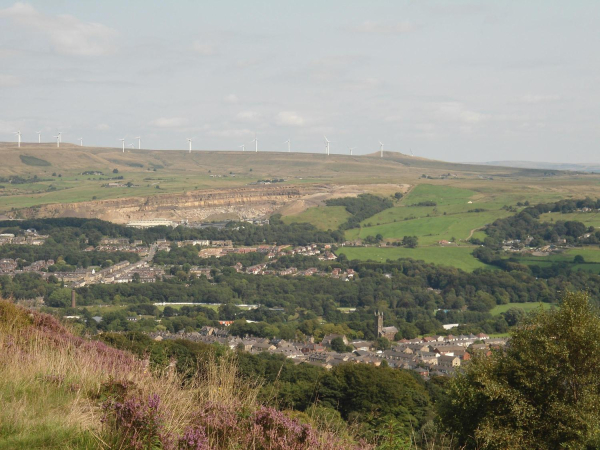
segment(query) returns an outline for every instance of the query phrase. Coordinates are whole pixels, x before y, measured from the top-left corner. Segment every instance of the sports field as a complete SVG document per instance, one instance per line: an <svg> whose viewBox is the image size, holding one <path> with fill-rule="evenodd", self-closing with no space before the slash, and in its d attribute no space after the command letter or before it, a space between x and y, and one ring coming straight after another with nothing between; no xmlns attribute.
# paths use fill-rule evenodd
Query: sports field
<svg viewBox="0 0 600 450"><path fill-rule="evenodd" d="M498 305L491 310L490 313L495 316L499 315L507 311L512 308L518 308L523 310L527 312L535 311L541 309L546 310L558 307L554 304L542 303L529 302L531 303L510 303L506 304Z"/></svg>
<svg viewBox="0 0 600 450"><path fill-rule="evenodd" d="M478 268L491 267L482 263L476 259L471 254L474 248L473 246L453 247L446 247L434 246L432 247L423 247L412 249L400 247L343 247L338 249L337 253L346 255L347 259L370 260L379 261L383 262L387 260L396 260L400 258L410 258L436 264L455 267L467 271L472 271Z"/></svg>

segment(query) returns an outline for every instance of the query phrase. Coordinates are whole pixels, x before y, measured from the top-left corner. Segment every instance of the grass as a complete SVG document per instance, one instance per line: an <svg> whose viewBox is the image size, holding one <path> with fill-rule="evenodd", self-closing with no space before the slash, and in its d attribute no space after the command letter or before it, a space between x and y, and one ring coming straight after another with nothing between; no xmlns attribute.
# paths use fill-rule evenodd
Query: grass
<svg viewBox="0 0 600 450"><path fill-rule="evenodd" d="M568 263L572 270L582 270L596 273L600 273L600 248L596 247L584 247L582 248L577 248L569 249L563 252L551 254L547 256L543 256L539 257L527 255L521 256L517 255L513 256L520 263L528 265L536 265L542 267L548 267L555 263ZM576 255L584 257L585 263L574 264L573 260Z"/></svg>
<svg viewBox="0 0 600 450"><path fill-rule="evenodd" d="M507 311L512 308L518 308L523 310L526 312L536 311L540 308L547 310L557 306L557 305L545 303L535 303L511 303L499 305L495 306L490 312L492 315L496 316L501 314Z"/></svg>
<svg viewBox="0 0 600 450"><path fill-rule="evenodd" d="M541 215L539 220L542 222L571 221L578 221L583 223L587 226L593 226L596 228L600 228L600 212L591 212L587 213L581 212L575 212L573 213L568 213L564 214L560 213L546 213Z"/></svg>
<svg viewBox="0 0 600 450"><path fill-rule="evenodd" d="M472 256L473 247L469 246L455 247L443 247L436 246L432 247L421 247L413 249L398 247L342 247L336 253L346 255L347 259L370 260L385 262L387 260L394 260L402 258L410 258L436 264L454 267L470 272L478 268L489 268L490 266L483 264Z"/></svg>
<svg viewBox="0 0 600 450"><path fill-rule="evenodd" d="M443 205L465 204L478 193L472 190L449 186L445 186L425 184L419 184L402 202L408 206L427 201L434 201L438 206Z"/></svg>
<svg viewBox="0 0 600 450"><path fill-rule="evenodd" d="M430 245L443 240L466 240L471 236L471 232L488 224L499 218L506 217L512 213L500 208L505 205L513 203L510 195L499 196L495 193L482 193L469 189L447 186L423 184L415 187L400 204L375 215L363 221L360 228L347 231L345 236L349 239L363 239L369 236L382 235L385 240L392 241L400 240L405 236L418 236L420 245ZM427 201L435 202L437 206L409 206ZM467 212L475 209L486 209L480 212Z"/></svg>
<svg viewBox="0 0 600 450"><path fill-rule="evenodd" d="M350 215L346 210L344 206L320 206L306 209L306 210L298 214L287 216L282 218L283 222L287 224L295 222L303 222L310 223L322 230L336 230L341 224L345 222Z"/></svg>
<svg viewBox="0 0 600 450"><path fill-rule="evenodd" d="M273 408L264 407L258 399L260 385L256 381L240 378L235 353L229 352L215 360L215 354L207 350L205 358L199 360L198 370L193 377L184 379L173 370L149 369L146 364L129 353L111 348L98 341L92 341L74 336L53 317L26 310L6 301L0 300L0 404L0 449L29 449L33 448L62 449L162 448L171 435L176 440L194 427L202 433L206 448L224 449L237 448L268 448L283 450L282 445L271 445L271 420L275 422L279 440L293 446L302 436L298 434L298 422ZM313 448L341 449L356 446L349 428L329 431L326 423L319 424L307 415L309 425L302 429L313 436ZM199 417L204 417L206 421L198 426Z"/></svg>
<svg viewBox="0 0 600 450"><path fill-rule="evenodd" d="M418 236L420 245L431 245L443 240L450 240L454 237L458 240L467 240L473 230L492 222L498 218L509 216L509 212L501 210L475 213L467 213L447 215L438 215L413 219L350 230L345 234L349 239L364 238L381 234L386 240L400 240L405 236Z"/></svg>

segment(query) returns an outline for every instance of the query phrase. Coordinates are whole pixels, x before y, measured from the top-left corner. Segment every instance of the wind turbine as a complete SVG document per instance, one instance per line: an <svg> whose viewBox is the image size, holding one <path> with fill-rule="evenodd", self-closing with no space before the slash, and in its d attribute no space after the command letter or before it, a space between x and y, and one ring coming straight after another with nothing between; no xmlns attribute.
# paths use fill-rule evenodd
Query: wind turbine
<svg viewBox="0 0 600 450"><path fill-rule="evenodd" d="M62 136L61 138L62 133L60 132L58 132L58 138L61 143L62 141Z"/></svg>
<svg viewBox="0 0 600 450"><path fill-rule="evenodd" d="M411 156L415 157L414 156L414 153L413 153L411 148L410 147Z"/></svg>
<svg viewBox="0 0 600 450"><path fill-rule="evenodd" d="M80 146L83 146L83 138L79 138L78 140L80 141Z"/></svg>
<svg viewBox="0 0 600 450"><path fill-rule="evenodd" d="M192 139L194 138L187 138L187 140L189 144L189 153L191 153L192 149Z"/></svg>
<svg viewBox="0 0 600 450"><path fill-rule="evenodd" d="M329 155L330 153L330 145L329 147L330 141L325 137L327 136L324 136L325 142L326 155Z"/></svg>
<svg viewBox="0 0 600 450"><path fill-rule="evenodd" d="M57 148L59 147L60 141L60 134L58 135L53 137L57 139Z"/></svg>
<svg viewBox="0 0 600 450"><path fill-rule="evenodd" d="M36 132L38 135L38 143L41 143L41 131Z"/></svg>
<svg viewBox="0 0 600 450"><path fill-rule="evenodd" d="M125 148L125 138L121 138L123 139L117 139L120 140L122 143L122 151L124 154Z"/></svg>
<svg viewBox="0 0 600 450"><path fill-rule="evenodd" d="M351 147L349 148L350 152L350 156L352 156L352 153L355 148L356 150L356 147Z"/></svg>
<svg viewBox="0 0 600 450"><path fill-rule="evenodd" d="M130 143L129 145L128 143L128 147L133 149L134 147L134 143Z"/></svg>
<svg viewBox="0 0 600 450"><path fill-rule="evenodd" d="M255 133L255 138L250 142L254 142L255 144L255 152L258 152L258 140L256 136L256 135Z"/></svg>
<svg viewBox="0 0 600 450"><path fill-rule="evenodd" d="M380 141L379 140L380 148L380 156L382 159L383 155L383 150L384 144Z"/></svg>
<svg viewBox="0 0 600 450"><path fill-rule="evenodd" d="M238 147L242 148L243 153L245 150L245 144L243 144Z"/></svg>
<svg viewBox="0 0 600 450"><path fill-rule="evenodd" d="M288 146L288 152L291 152L291 139L289 139L283 143L286 144L287 142Z"/></svg>
<svg viewBox="0 0 600 450"><path fill-rule="evenodd" d="M134 139L138 139L138 149L141 149L141 136L137 136L139 137L135 137Z"/></svg>
<svg viewBox="0 0 600 450"><path fill-rule="evenodd" d="M21 139L21 133L22 132L18 131L13 133L17 135L18 142L18 146L20 149Z"/></svg>

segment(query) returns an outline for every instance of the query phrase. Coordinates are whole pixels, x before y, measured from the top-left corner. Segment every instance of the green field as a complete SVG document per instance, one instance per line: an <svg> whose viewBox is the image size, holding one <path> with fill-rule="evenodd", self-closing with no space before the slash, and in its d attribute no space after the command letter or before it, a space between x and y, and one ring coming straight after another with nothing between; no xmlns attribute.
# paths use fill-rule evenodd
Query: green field
<svg viewBox="0 0 600 450"><path fill-rule="evenodd" d="M419 245L426 245L436 244L441 240L450 240L454 238L458 240L467 240L473 230L484 226L501 217L507 217L511 213L502 210L471 213L462 213L443 215L432 215L425 217L406 220L350 230L345 235L350 239L364 238L381 234L386 240L400 240L405 236L419 236Z"/></svg>
<svg viewBox="0 0 600 450"><path fill-rule="evenodd" d="M572 270L583 270L596 273L600 273L600 248L596 247L585 247L583 248L575 248L567 250L563 252L540 257L526 255L524 256L517 256L513 257L520 263L530 265L537 265L541 267L548 267L555 263L564 262L569 263ZM573 260L576 255L580 255L585 259L585 263L581 264L574 264Z"/></svg>
<svg viewBox="0 0 600 450"><path fill-rule="evenodd" d="M319 207L312 207L298 214L283 217L282 219L284 223L289 224L295 222L306 222L315 225L317 228L325 230L334 230L338 228L340 224L344 223L350 215L346 210L344 206L321 206Z"/></svg>
<svg viewBox="0 0 600 450"><path fill-rule="evenodd" d="M471 253L474 247L470 246L454 247L424 247L412 249L397 247L379 248L381 247L343 247L338 249L337 253L346 255L347 259L370 260L385 262L387 260L395 260L401 258L410 258L436 264L455 267L467 271L472 271L478 268L491 267L482 263L473 257Z"/></svg>
<svg viewBox="0 0 600 450"><path fill-rule="evenodd" d="M351 239L363 239L369 236L382 235L385 240L392 241L400 240L405 236L419 236L419 245L428 245L435 244L441 240L467 240L474 231L499 218L506 217L513 213L500 208L505 205L511 205L514 199L508 194L503 195L479 193L473 190L454 187L424 184L416 186L398 205L381 212L363 221L360 229L354 229L346 231L346 238ZM428 201L435 202L437 206L409 206ZM477 209L484 209L485 211L472 212Z"/></svg>
<svg viewBox="0 0 600 450"><path fill-rule="evenodd" d="M536 311L540 308L546 310L556 307L557 305L545 303L536 303L533 302L529 303L510 303L506 304L498 305L491 310L490 313L495 316L499 315L507 311L512 308L518 308L523 310L526 312Z"/></svg>
<svg viewBox="0 0 600 450"><path fill-rule="evenodd" d="M550 213L542 214L539 219L541 222L572 221L578 221L583 223L587 226L593 226L596 228L600 228L600 212L591 212L587 213L579 212L569 213L565 214L559 213Z"/></svg>

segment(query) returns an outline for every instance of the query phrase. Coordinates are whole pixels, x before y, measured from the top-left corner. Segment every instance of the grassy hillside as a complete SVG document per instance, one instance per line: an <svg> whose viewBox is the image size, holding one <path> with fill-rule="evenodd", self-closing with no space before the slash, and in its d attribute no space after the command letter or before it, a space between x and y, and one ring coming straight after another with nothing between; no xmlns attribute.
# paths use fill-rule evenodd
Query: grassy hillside
<svg viewBox="0 0 600 450"><path fill-rule="evenodd" d="M221 358L218 364L208 357L204 366L198 368L198 378L183 380L172 371L163 372L154 370L128 353L111 348L100 342L77 338L50 316L28 311L5 301L0 301L0 403L0 449L87 449L91 448L114 449L170 448L175 449L227 449L232 448L277 449L338 449L355 448L355 443L328 431L322 431L269 407L262 406L257 399L258 390L256 384L238 377L235 360L230 357Z"/></svg>

